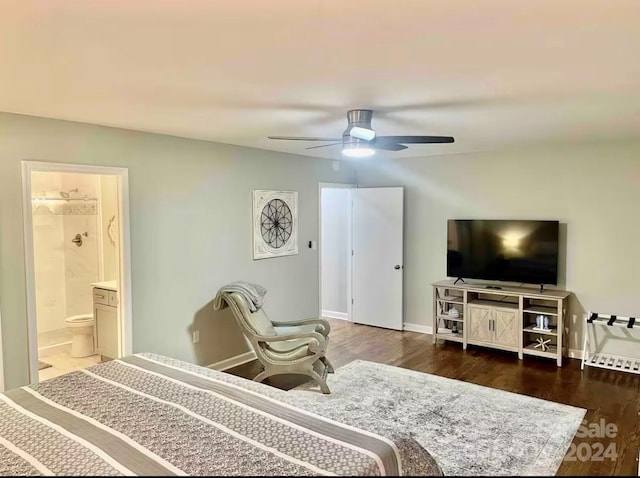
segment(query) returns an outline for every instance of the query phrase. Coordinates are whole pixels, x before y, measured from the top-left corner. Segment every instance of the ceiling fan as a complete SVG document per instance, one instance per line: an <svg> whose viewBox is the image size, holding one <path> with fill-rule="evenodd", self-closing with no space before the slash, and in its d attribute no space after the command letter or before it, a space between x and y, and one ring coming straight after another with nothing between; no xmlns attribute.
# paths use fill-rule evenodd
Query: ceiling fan
<svg viewBox="0 0 640 478"><path fill-rule="evenodd" d="M375 150L396 151L407 149L406 144L449 143L453 143L455 138L447 136L377 136L371 125L373 110L356 109L347 111L348 125L341 138L311 137L268 136L269 139L280 140L314 141L331 143L305 148L312 149L342 145L342 153L349 157L368 157L375 154Z"/></svg>

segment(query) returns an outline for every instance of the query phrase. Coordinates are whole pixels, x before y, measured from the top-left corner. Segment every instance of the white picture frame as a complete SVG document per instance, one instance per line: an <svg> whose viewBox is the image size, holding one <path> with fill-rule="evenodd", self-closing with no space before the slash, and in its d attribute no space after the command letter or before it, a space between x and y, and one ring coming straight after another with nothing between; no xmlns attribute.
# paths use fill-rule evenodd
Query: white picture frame
<svg viewBox="0 0 640 478"><path fill-rule="evenodd" d="M298 254L298 213L297 209L298 195L297 191L263 190L253 190L253 256L254 260L285 256Z"/></svg>

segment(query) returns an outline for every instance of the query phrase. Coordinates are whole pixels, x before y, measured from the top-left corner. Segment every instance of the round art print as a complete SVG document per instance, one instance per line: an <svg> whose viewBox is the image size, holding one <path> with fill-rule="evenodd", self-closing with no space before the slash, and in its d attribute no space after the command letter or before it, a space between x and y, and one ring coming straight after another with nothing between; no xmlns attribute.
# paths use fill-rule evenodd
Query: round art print
<svg viewBox="0 0 640 478"><path fill-rule="evenodd" d="M273 199L266 204L262 210L260 219L261 235L266 244L275 249L280 249L287 243L293 232L293 215L288 205L282 199Z"/></svg>
<svg viewBox="0 0 640 478"><path fill-rule="evenodd" d="M265 190L253 190L253 239L254 259L262 259L298 254L298 231L297 192L293 191Z"/></svg>

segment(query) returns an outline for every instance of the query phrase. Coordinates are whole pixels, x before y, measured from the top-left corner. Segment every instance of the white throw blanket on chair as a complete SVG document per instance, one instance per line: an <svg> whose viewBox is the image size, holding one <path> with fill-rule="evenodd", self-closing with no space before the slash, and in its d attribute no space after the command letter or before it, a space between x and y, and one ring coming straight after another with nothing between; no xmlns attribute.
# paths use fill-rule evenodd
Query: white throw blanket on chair
<svg viewBox="0 0 640 478"><path fill-rule="evenodd" d="M263 306L264 302L264 297L267 293L267 289L260 285L243 281L236 281L223 286L219 289L214 300L214 310L222 310L227 305L222 298L222 293L239 293L244 298L248 305L251 312L255 312Z"/></svg>

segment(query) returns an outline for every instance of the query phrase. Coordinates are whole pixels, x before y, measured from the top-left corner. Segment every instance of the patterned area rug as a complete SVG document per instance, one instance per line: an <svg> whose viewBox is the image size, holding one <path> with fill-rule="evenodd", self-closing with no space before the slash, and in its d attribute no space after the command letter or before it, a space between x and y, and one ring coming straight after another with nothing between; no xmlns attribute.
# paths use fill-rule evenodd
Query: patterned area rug
<svg viewBox="0 0 640 478"><path fill-rule="evenodd" d="M574 436L586 412L584 409L391 366L358 360L336 370L335 376L327 378L332 394L308 393L315 386L309 382L287 393L296 405L322 415L330 413L333 418L366 429L393 426L402 428L432 454L447 475L555 475Z"/></svg>
<svg viewBox="0 0 640 478"><path fill-rule="evenodd" d="M44 362L42 361L38 361L38 369L41 370L46 369L52 367L52 365Z"/></svg>

